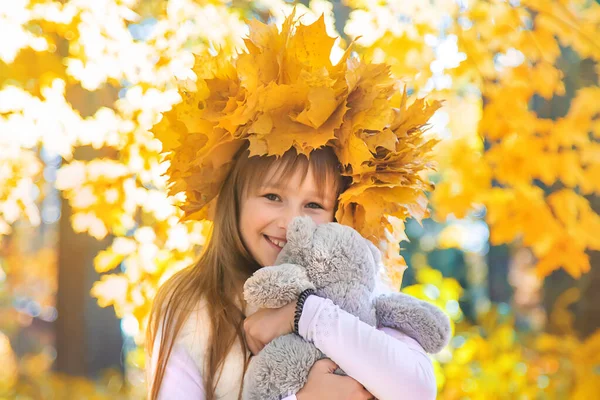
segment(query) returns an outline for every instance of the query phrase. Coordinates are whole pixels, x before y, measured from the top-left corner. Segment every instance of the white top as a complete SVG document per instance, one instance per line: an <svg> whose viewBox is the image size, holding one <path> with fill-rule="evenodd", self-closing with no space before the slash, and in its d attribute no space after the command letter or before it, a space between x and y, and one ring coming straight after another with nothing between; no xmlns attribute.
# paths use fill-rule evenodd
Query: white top
<svg viewBox="0 0 600 400"><path fill-rule="evenodd" d="M299 333L305 339L312 342L350 376L358 381L379 400L393 400L401 398L405 400L428 400L436 398L437 389L432 362L417 341L396 330L386 327L376 328L369 325L341 309L330 300L311 295L306 301L299 323ZM168 360L158 399L205 400L205 393L201 373L196 362L184 346L176 342ZM155 366L157 353L155 349L150 365ZM283 400L296 400L296 395L290 395ZM157 349L158 337L153 347Z"/></svg>

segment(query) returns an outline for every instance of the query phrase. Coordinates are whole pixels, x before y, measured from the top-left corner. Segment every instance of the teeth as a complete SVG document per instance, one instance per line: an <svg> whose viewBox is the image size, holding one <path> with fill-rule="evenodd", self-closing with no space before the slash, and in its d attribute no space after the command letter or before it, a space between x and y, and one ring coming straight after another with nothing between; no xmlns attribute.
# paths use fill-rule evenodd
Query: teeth
<svg viewBox="0 0 600 400"><path fill-rule="evenodd" d="M280 241L273 239L272 238L267 236L268 239L274 244L281 248L283 248L283 246L287 243L284 241Z"/></svg>

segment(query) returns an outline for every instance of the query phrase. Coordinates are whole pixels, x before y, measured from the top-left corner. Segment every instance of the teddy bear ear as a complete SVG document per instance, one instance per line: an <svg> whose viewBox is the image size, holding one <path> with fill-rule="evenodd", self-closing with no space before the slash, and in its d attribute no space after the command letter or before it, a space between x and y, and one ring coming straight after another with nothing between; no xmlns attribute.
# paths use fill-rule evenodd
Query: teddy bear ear
<svg viewBox="0 0 600 400"><path fill-rule="evenodd" d="M286 237L288 244L291 243L296 247L309 247L312 241L313 234L317 228L317 224L313 221L311 217L305 216L298 216L293 219L290 223L288 227Z"/></svg>
<svg viewBox="0 0 600 400"><path fill-rule="evenodd" d="M375 262L377 265L381 263L382 261L382 257L381 252L370 240L366 239L365 239L374 258Z"/></svg>

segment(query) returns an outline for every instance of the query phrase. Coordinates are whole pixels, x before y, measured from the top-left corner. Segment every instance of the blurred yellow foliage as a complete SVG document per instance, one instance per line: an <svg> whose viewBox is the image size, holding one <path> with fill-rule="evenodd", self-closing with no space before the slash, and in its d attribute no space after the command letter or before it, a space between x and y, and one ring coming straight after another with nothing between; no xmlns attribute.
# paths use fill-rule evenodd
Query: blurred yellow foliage
<svg viewBox="0 0 600 400"><path fill-rule="evenodd" d="M42 152L59 155L64 160L56 184L72 207L74 229L99 238L111 236L113 243L96 257L95 268L105 275L92 289L102 305L113 305L119 317L133 316L140 322L139 345L150 303L159 285L173 273L191 263L210 226L193 222L181 223L177 204L185 199L168 197L160 142L148 131L160 114L182 100L175 89L176 80L194 80L192 51L200 54L231 53L244 47L245 18L256 15L282 22L294 3L281 0L240 1L202 0L159 1L153 0L43 1L0 1L0 25L7 40L0 41L0 238L11 233L11 226L23 218L36 225L42 222L36 206L44 192ZM458 2L452 0L412 1L344 0L351 15L339 27L366 58L391 63L393 72L403 77L409 91L447 99L431 131L443 139L438 148L440 180L432 198L437 218L462 217L484 205L493 245L519 240L535 252L540 276L562 267L576 278L590 269L587 251L600 249L598 215L584 196L600 195L600 90L594 81L576 91L567 114L554 120L539 117L531 107L535 98L548 99L566 92L560 67L561 47L596 64L596 74L600 73L600 6L597 1L501 0ZM598 364L600 333L581 341L571 333L538 336L517 332L511 317L492 310L474 326L466 324L458 303L461 291L458 283L428 270L419 273L420 284L405 290L440 305L454 320L456 337L436 365L441 398L561 398L588 399L599 393ZM66 380L41 378L20 388L31 395L36 386L60 394L57 398L93 398L93 385ZM337 36L332 2L313 0L308 7L297 5L304 24L315 21L322 12L329 36ZM87 161L74 159L74 148L110 149L111 159ZM27 360L32 369L47 367L43 359ZM403 223L395 221L396 240L402 239ZM3 363L10 362L12 351L1 348ZM563 188L546 193L536 183ZM345 41L338 41L334 47L341 58ZM400 247L389 247L390 256L397 255ZM142 356L132 357L141 369Z"/></svg>
<svg viewBox="0 0 600 400"><path fill-rule="evenodd" d="M520 331L516 328L514 315L500 310L495 306L477 316L477 320L471 323L465 319L458 305L462 290L458 282L451 278L444 278L440 272L427 266L421 266L416 273L417 284L404 288L404 292L435 304L447 312L454 324L453 339L444 351L434 358L439 399L450 400L467 398L484 400L491 399L537 398L550 399L591 399L600 387L600 330L583 341L578 339L572 328L573 318L567 307L578 299L578 292L574 289L566 292L559 298L551 319L551 326L557 326L559 334L553 334L531 331Z"/></svg>
<svg viewBox="0 0 600 400"><path fill-rule="evenodd" d="M459 133L460 126L453 127L452 134L458 133L458 139L440 148L440 155L442 179L432 199L437 217L443 219L452 214L460 218L475 206L485 206L493 244L509 243L518 240L530 247L539 260L538 273L543 277L562 267L576 278L590 269L587 251L600 249L595 233L600 220L584 195L600 194L597 186L600 157L592 157L598 138L596 117L600 111L600 89L595 81L591 86L578 89L567 114L556 121L538 116L531 107L535 95L546 99L566 94L557 60L561 54L560 46L570 46L582 59L589 58L600 63L600 45L596 39L600 34L600 5L596 2L528 0L517 5L503 1L477 2L459 11L449 33L456 36L459 51L465 55L466 61L447 72L463 90L457 91L452 87L446 93L451 97L474 91L480 92L484 102L481 106L482 113L477 128L467 125L471 135L468 139ZM538 187L536 179L551 188L556 182L565 187L561 192L547 193ZM450 112L461 112L453 106Z"/></svg>
<svg viewBox="0 0 600 400"><path fill-rule="evenodd" d="M0 359L2 362L2 369L0 372L0 397L1 399L3 394L14 387L17 381L18 375L18 364L14 353L10 344L9 338L0 331Z"/></svg>
<svg viewBox="0 0 600 400"><path fill-rule="evenodd" d="M85 232L99 239L111 235L114 239L112 246L98 254L94 265L99 273L107 273L91 290L102 306L113 305L119 317L134 315L141 327L137 340L142 343L146 316L158 286L171 275L192 262L210 227L208 223L180 222L182 215L177 206L185 197L168 197L165 172L168 165L160 154L162 146L148 130L162 112L181 100L175 89L176 80L196 78L191 70L194 60L192 53L207 54L217 48L225 55L243 47L246 13L276 10L273 15L281 21L294 7L281 0L240 2L235 13L225 1L184 1L162 3L151 0L133 0L88 2L28 1L1 3L0 22L14 40L0 43L0 227L0 237L11 232L10 226L24 216L34 225L41 223L36 204L42 196L35 196L32 187L43 185L40 150L62 156L64 162L58 173L55 185L69 202L72 210L71 221L75 232ZM89 161L73 160L74 149L83 146L101 149L106 158ZM316 0L311 7L326 14L325 22L330 35L334 35L331 3ZM317 20L317 12L299 5L304 22ZM121 272L113 273L120 266Z"/></svg>
<svg viewBox="0 0 600 400"><path fill-rule="evenodd" d="M149 266L149 256L124 256L110 250L100 253L96 266L100 272L109 272L123 262L123 274L100 281L93 291L105 305L114 304L123 313L145 314L151 294L170 264L174 271L193 258L194 250L204 239L193 232L206 232L206 227L179 226L176 203L185 199L166 197L165 162L160 158L161 145L148 130L161 113L182 100L173 88L177 79L194 79L192 50L199 54L230 54L243 47L244 13L269 13L281 22L294 5L277 0L236 3L236 13L224 2L173 1L161 6L157 1L104 1L101 8L85 2L10 2L3 5L2 22L16 39L0 44L0 70L7 72L0 83L0 160L0 230L4 235L22 214L35 224L40 222L31 192L25 188L37 183L41 168L36 149L38 145L65 158L56 183L73 209L72 223L75 229L101 239L108 235L131 240L133 230L148 227L154 231L153 245L136 246L136 251L161 255L154 260L162 266ZM496 0L461 6L451 0L399 3L347 0L350 12L344 32L358 43L356 49L367 58L389 62L394 73L403 76L409 89L421 94L433 90L448 99L446 111L469 118L452 118L450 137L439 146L441 180L432 199L438 217L463 216L475 206L485 205L494 245L520 239L540 258L539 273L544 275L561 266L576 277L590 269L585 251L600 248L595 233L600 221L582 194L598 193L595 175L600 169L598 153L586 132L600 133L600 125L593 120L598 111L598 87L583 88L577 93L569 113L554 124L533 114L528 106L533 95L549 97L564 91L555 62L560 55L558 44L570 46L583 57L598 58L597 45L592 39L597 32L598 4L574 2L556 4L533 0L517 5ZM304 23L313 22L321 12L329 35L336 35L331 2L312 1L309 8L298 5ZM113 149L112 159L86 161L72 160L74 147L87 146ZM561 192L547 195L533 184L536 178L548 185L559 180L567 187ZM94 95L97 106L83 113L78 109L86 97ZM130 284L125 293L110 295L110 286L122 288L123 278ZM169 237L175 230L180 240L176 250ZM490 145L484 152L484 138ZM493 188L492 180L503 184Z"/></svg>

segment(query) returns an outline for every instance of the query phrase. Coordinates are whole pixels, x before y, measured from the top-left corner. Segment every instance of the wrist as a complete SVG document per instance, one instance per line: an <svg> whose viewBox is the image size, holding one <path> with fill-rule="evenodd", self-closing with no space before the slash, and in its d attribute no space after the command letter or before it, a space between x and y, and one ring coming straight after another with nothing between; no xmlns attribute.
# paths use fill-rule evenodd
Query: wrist
<svg viewBox="0 0 600 400"><path fill-rule="evenodd" d="M315 289L306 289L300 294L296 303L294 318L293 328L293 332L299 335L299 324L300 320L303 310L306 299L311 295L315 294Z"/></svg>
<svg viewBox="0 0 600 400"><path fill-rule="evenodd" d="M294 318L296 307L297 300L295 300L282 307L284 326L284 333L286 334L293 333L294 323Z"/></svg>

